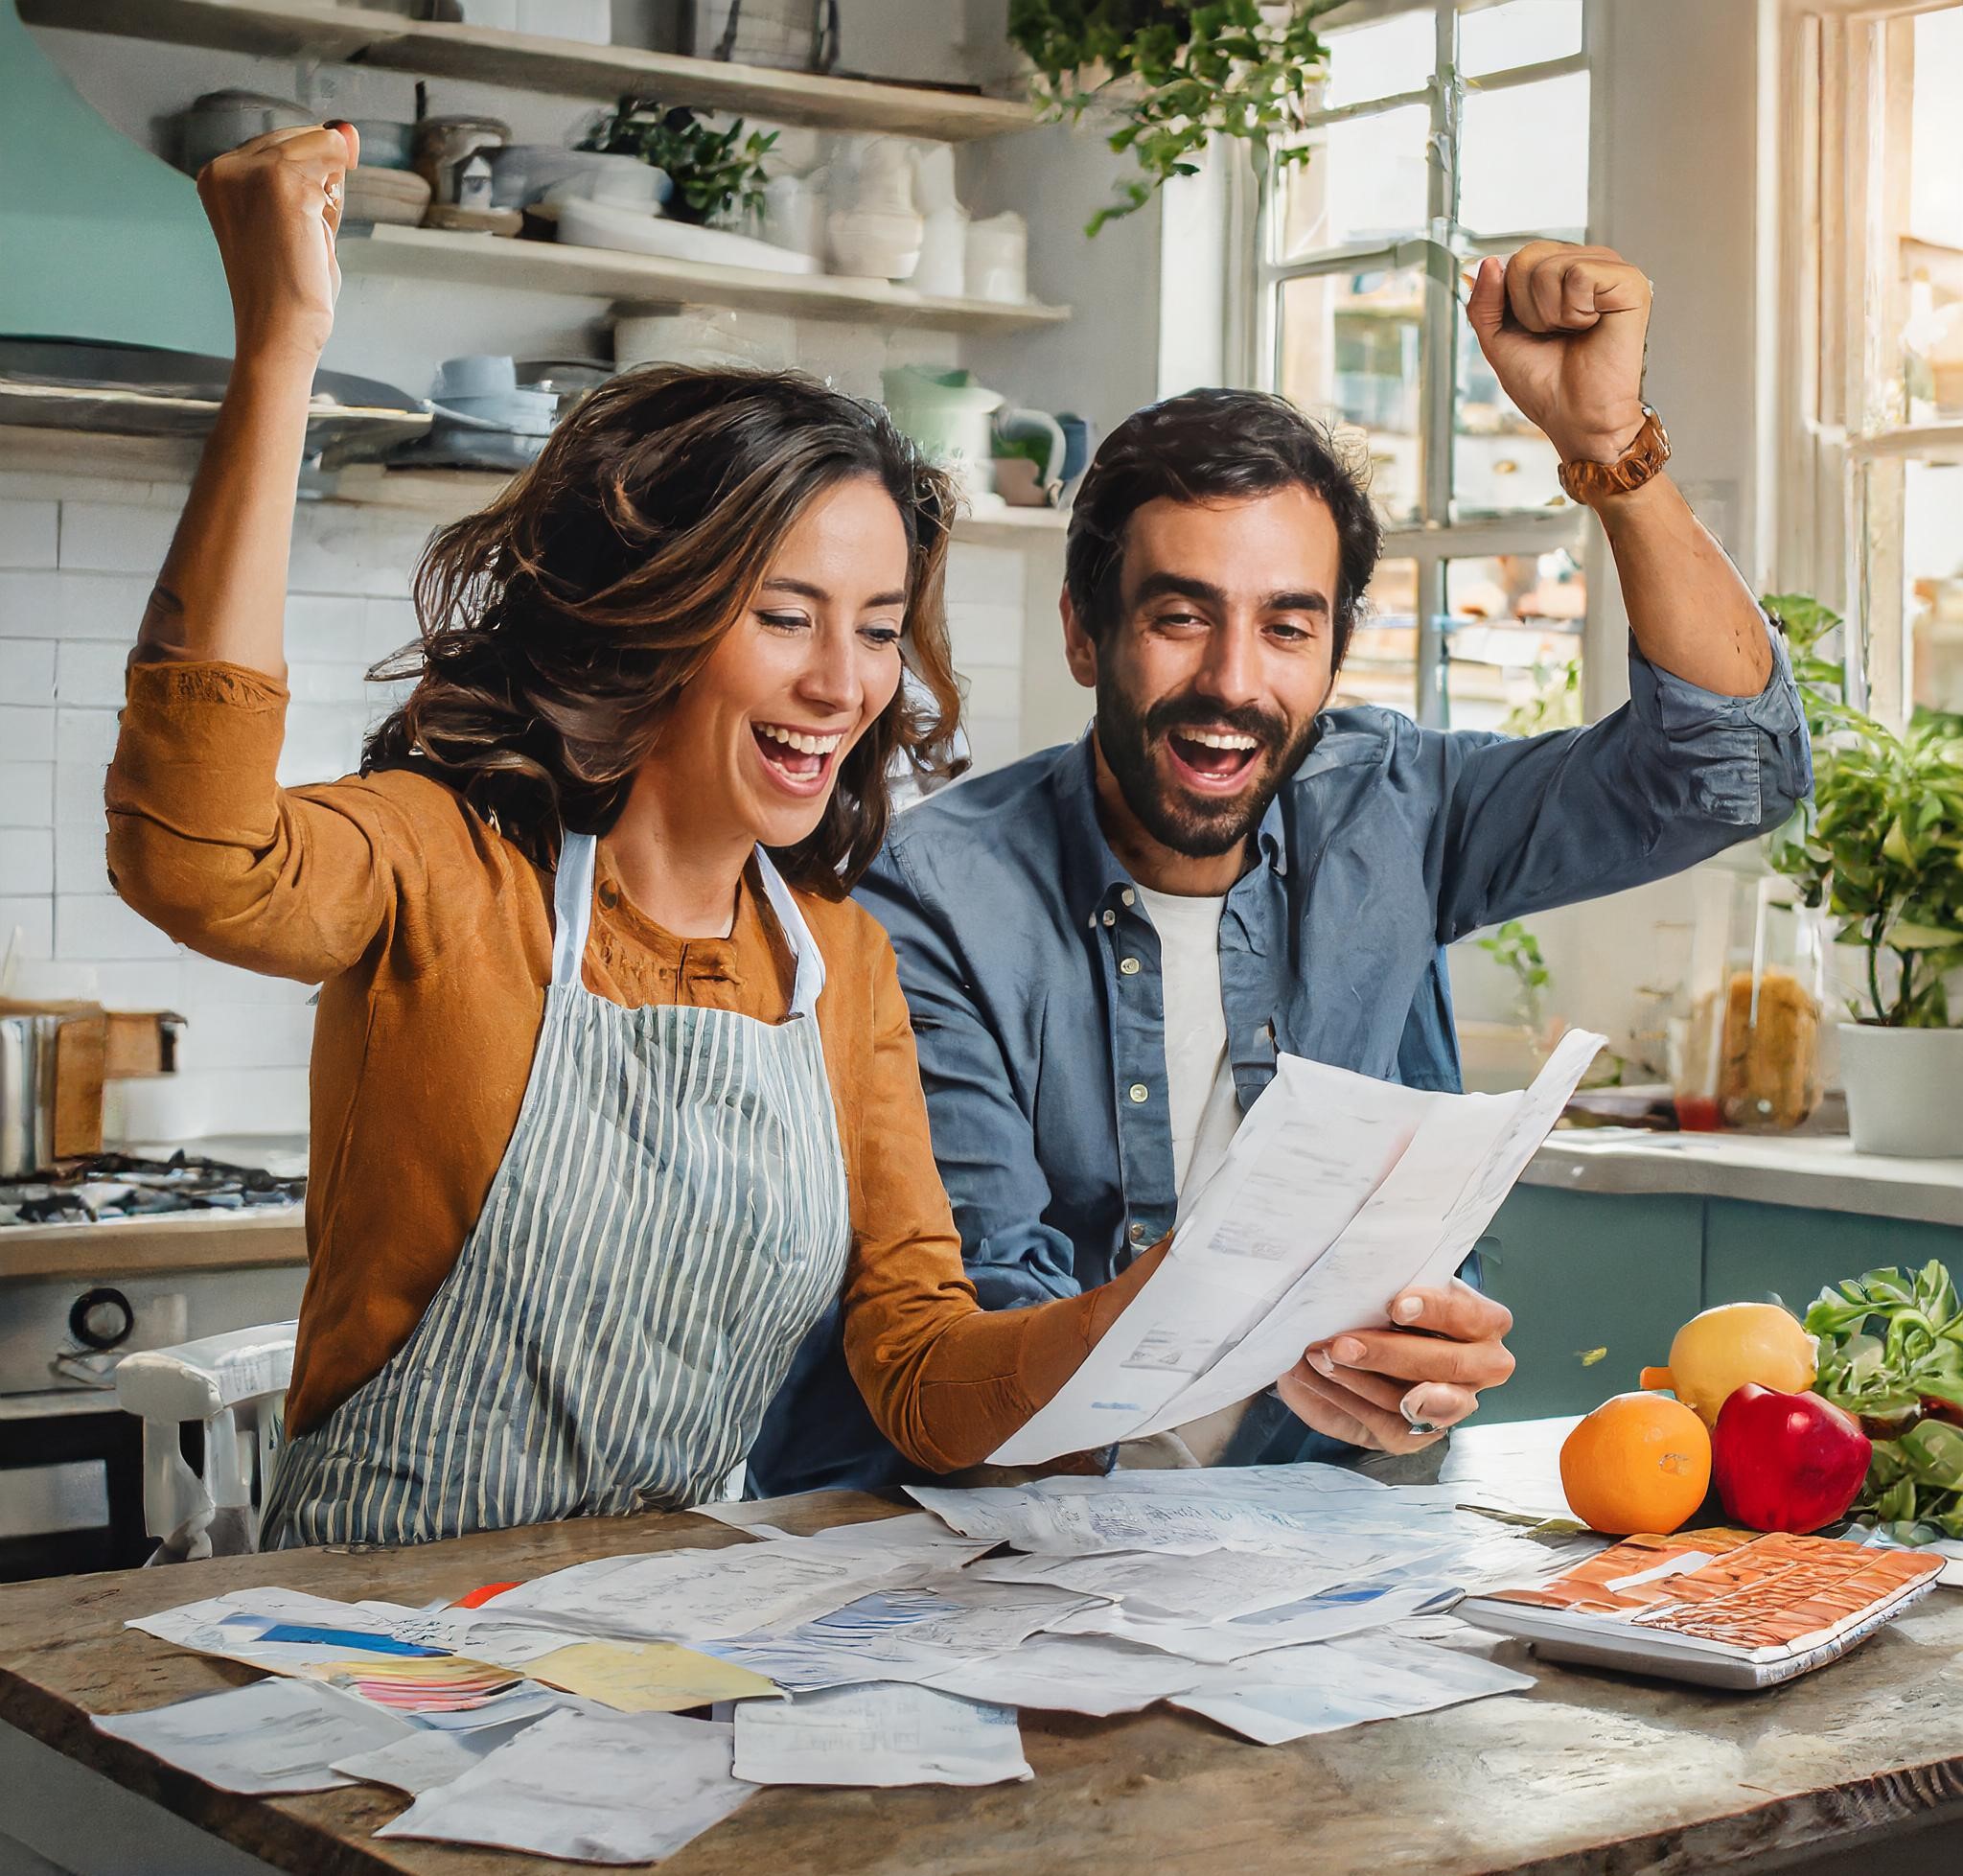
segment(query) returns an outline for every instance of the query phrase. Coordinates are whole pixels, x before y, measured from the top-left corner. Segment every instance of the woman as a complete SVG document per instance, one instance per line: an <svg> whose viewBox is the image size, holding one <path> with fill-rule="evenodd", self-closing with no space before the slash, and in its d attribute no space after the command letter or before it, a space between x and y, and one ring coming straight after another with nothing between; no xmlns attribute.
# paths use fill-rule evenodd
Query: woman
<svg viewBox="0 0 1963 1876"><path fill-rule="evenodd" d="M843 1284L852 1371L886 1433L916 1463L943 1471L980 1461L1052 1394L1143 1278L1144 1261L1104 1291L1003 1316L979 1311L934 1165L906 1009L884 932L843 895L882 840L889 760L935 765L956 707L939 595L952 495L874 411L794 376L658 370L623 376L590 397L494 506L437 534L417 581L423 636L415 692L370 740L359 777L285 792L274 783L286 696L280 622L310 382L333 320L335 223L355 133L329 126L261 137L199 177L232 289L238 335L233 378L132 659L121 741L108 784L110 870L127 901L180 940L235 965L322 983L312 1068L309 1274L283 1448L266 1498L263 1542L409 1541L545 1518L704 1501L741 1459L802 1334ZM900 695L903 635L934 702L922 714Z"/></svg>

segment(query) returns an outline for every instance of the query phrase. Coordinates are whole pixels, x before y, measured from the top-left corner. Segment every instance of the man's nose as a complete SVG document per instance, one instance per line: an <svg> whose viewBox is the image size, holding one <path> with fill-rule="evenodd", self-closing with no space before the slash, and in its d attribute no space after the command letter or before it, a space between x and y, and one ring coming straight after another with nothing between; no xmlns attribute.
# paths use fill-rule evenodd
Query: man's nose
<svg viewBox="0 0 1963 1876"><path fill-rule="evenodd" d="M1241 622L1225 622L1208 635L1206 651L1194 686L1205 698L1226 708L1236 708L1258 701L1259 694L1253 631Z"/></svg>

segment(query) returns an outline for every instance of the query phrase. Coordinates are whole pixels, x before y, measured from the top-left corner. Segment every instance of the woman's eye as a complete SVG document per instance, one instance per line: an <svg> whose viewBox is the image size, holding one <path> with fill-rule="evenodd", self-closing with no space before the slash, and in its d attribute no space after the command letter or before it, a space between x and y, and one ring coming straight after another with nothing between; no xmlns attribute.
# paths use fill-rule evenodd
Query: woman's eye
<svg viewBox="0 0 1963 1876"><path fill-rule="evenodd" d="M809 624L805 615L797 614L773 613L761 613L757 615L766 624L777 630L791 632L802 630Z"/></svg>
<svg viewBox="0 0 1963 1876"><path fill-rule="evenodd" d="M872 644L883 647L897 645L902 637L900 627L876 625L862 628L863 636Z"/></svg>

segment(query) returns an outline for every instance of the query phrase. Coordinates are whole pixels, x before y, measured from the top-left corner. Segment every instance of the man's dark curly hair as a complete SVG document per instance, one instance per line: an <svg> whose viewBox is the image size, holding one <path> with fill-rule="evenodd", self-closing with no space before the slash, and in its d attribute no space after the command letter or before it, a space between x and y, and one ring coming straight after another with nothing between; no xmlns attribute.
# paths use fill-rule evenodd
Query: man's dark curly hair
<svg viewBox="0 0 1963 1876"><path fill-rule="evenodd" d="M1382 534L1360 475L1341 459L1328 431L1277 395L1213 387L1194 390L1143 408L1126 419L1100 444L1076 494L1067 543L1066 585L1074 614L1092 637L1100 637L1120 609L1125 533L1133 513L1155 498L1193 503L1249 498L1297 484L1322 499L1331 511L1339 540L1339 588L1334 599L1333 668L1339 669L1380 551Z"/></svg>

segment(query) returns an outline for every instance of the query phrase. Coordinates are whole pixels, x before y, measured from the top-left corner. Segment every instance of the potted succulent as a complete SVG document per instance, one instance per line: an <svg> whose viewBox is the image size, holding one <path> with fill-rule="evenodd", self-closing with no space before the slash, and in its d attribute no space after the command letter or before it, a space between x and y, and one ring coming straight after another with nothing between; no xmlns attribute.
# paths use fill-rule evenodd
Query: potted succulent
<svg viewBox="0 0 1963 1876"><path fill-rule="evenodd" d="M1093 216L1086 232L1143 207L1167 179L1194 174L1209 140L1220 135L1247 142L1257 164L1305 162L1310 149L1295 133L1314 107L1328 55L1314 24L1334 0L1009 0L1008 39L1032 63L1031 98L1048 118L1074 122L1091 110L1115 112L1119 124L1105 137L1113 151L1131 156L1142 174L1120 183L1115 200Z"/></svg>
<svg viewBox="0 0 1963 1876"><path fill-rule="evenodd" d="M1841 1066L1855 1145L1863 1151L1924 1157L1963 1156L1963 987L1951 980L1963 969L1963 717L1920 711L1900 733L1846 703L1839 664L1820 654L1819 642L1841 624L1838 615L1810 597L1781 594L1765 601L1789 638L1814 747L1814 797L1768 844L1768 863L1795 881L1805 900L1837 919L1836 941L1859 949L1862 993L1849 1006L1856 1020L1839 1026Z"/></svg>

